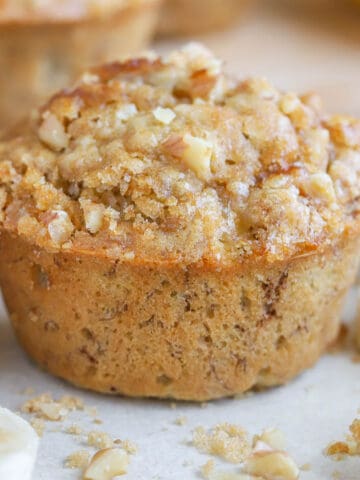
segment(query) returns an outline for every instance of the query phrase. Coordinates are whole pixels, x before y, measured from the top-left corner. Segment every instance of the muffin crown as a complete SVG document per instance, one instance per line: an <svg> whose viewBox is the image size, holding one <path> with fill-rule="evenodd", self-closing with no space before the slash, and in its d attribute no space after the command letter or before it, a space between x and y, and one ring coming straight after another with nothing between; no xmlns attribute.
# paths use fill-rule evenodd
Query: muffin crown
<svg viewBox="0 0 360 480"><path fill-rule="evenodd" d="M318 97L312 94L300 96L280 92L264 79L236 80L224 73L221 62L203 47L193 44L162 59L153 55L97 67L85 74L75 86L56 95L29 120L8 135L0 147L0 200L2 228L17 232L38 245L54 249L65 249L112 256L126 261L204 263L215 265L230 265L250 257L273 261L310 253L358 227L359 220L360 174L360 122L350 117L323 115Z"/></svg>

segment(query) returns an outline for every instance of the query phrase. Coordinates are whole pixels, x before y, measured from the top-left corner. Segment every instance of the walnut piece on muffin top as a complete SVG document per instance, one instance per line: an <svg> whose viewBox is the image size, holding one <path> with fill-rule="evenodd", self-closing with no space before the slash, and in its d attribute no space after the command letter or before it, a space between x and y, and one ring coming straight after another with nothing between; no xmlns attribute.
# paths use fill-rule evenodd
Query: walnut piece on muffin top
<svg viewBox="0 0 360 480"><path fill-rule="evenodd" d="M130 6L134 6L153 2L155 0L60 0L0 0L0 24L9 22L11 23L24 22L35 23L43 21L48 21L53 22L62 21L77 20L111 14L119 10Z"/></svg>
<svg viewBox="0 0 360 480"><path fill-rule="evenodd" d="M238 262L251 256L273 261L304 254L324 248L340 236L352 234L359 226L360 188L360 122L350 117L323 115L317 96L280 92L264 79L235 80L224 73L221 62L202 46L191 44L165 58L150 56L101 66L85 74L77 85L56 95L31 119L9 133L0 146L0 226L21 235L39 246L53 250L64 249L107 255L134 262L176 262L230 265L234 260Z"/></svg>

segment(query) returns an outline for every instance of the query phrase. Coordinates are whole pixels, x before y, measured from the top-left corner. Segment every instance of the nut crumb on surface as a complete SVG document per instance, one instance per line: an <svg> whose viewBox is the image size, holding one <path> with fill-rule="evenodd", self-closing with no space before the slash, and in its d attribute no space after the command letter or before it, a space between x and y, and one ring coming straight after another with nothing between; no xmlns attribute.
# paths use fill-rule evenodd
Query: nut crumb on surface
<svg viewBox="0 0 360 480"><path fill-rule="evenodd" d="M183 426L187 424L187 420L188 421L186 416L179 416L181 417L176 418L174 423L179 426Z"/></svg>
<svg viewBox="0 0 360 480"><path fill-rule="evenodd" d="M62 403L54 400L50 394L43 394L27 401L23 404L22 408L22 412L27 413L36 414L36 416L45 420L56 421L62 421L68 415L69 411Z"/></svg>
<svg viewBox="0 0 360 480"><path fill-rule="evenodd" d="M89 463L90 459L90 454L88 451L84 450L80 450L71 454L66 458L65 462L65 466L66 468L75 469L82 469L86 468Z"/></svg>
<svg viewBox="0 0 360 480"><path fill-rule="evenodd" d="M114 441L114 445L119 446L123 449L129 454L132 455L136 454L138 450L138 446L133 442L129 440L123 440L117 439Z"/></svg>
<svg viewBox="0 0 360 480"><path fill-rule="evenodd" d="M87 442L89 446L93 446L99 449L104 449L112 447L114 444L113 440L111 438L107 433L103 432L95 431L91 431L90 433L89 431L87 438Z"/></svg>
<svg viewBox="0 0 360 480"><path fill-rule="evenodd" d="M73 425L68 426L65 431L66 431L66 433L73 435L81 435L83 433L83 429L78 425L73 424Z"/></svg>
<svg viewBox="0 0 360 480"><path fill-rule="evenodd" d="M254 452L246 459L244 466L244 471L249 474L269 480L297 480L299 476L299 469L292 458L285 452L272 450L274 451L263 450Z"/></svg>
<svg viewBox="0 0 360 480"><path fill-rule="evenodd" d="M111 480L115 477L127 473L127 469L129 462L129 456L125 451L119 448L114 447L100 450L93 456L83 476L83 480Z"/></svg>
<svg viewBox="0 0 360 480"><path fill-rule="evenodd" d="M41 437L43 436L45 427L45 423L43 419L39 418L32 418L30 421L31 426L32 426L40 438Z"/></svg>
<svg viewBox="0 0 360 480"><path fill-rule="evenodd" d="M325 451L325 455L329 456L338 461L343 460L347 456L353 456L360 455L360 419L354 419L349 428L349 433L346 437L346 441L337 441L329 444Z"/></svg>
<svg viewBox="0 0 360 480"><path fill-rule="evenodd" d="M250 452L250 446L246 431L240 427L232 424L225 423L217 425L212 429L207 431L202 427L198 427L194 430L192 442L195 447L202 452L214 455L233 463L238 463L244 460Z"/></svg>
<svg viewBox="0 0 360 480"><path fill-rule="evenodd" d="M245 431L237 425L225 424L220 424L207 432L202 426L194 430L193 444L202 452L218 456L228 461L241 464L240 471L232 472L224 472L216 471L211 460L201 467L201 472L204 479L211 480L298 480L300 470L294 461L285 450L285 437L280 430L272 428L265 429L260 435L254 435L251 443Z"/></svg>
<svg viewBox="0 0 360 480"><path fill-rule="evenodd" d="M207 480L210 478L211 473L213 473L215 467L215 463L214 460L209 460L203 465L202 465L200 470L201 472L202 477Z"/></svg>

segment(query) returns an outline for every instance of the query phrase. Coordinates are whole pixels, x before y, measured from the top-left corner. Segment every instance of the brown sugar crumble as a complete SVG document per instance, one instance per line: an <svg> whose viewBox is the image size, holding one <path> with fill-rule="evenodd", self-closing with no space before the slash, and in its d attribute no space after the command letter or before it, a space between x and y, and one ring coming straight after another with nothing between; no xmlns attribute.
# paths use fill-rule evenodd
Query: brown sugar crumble
<svg viewBox="0 0 360 480"><path fill-rule="evenodd" d="M325 455L329 456L338 461L343 459L348 456L360 455L360 419L355 419L349 427L349 433L346 437L346 441L339 441L331 443L325 450Z"/></svg>
<svg viewBox="0 0 360 480"><path fill-rule="evenodd" d="M24 128L21 136L9 138L0 145L0 174L3 185L0 190L0 221L7 230L15 232L41 247L71 251L96 249L100 242L108 256L120 257L127 261L178 259L193 263L206 259L211 264L229 265L235 260L259 254L271 260L297 256L321 246L325 247L353 226L359 211L360 186L359 157L360 121L347 116L327 116L322 112L314 95L297 95L280 91L264 79L256 78L237 81L224 73L221 62L202 46L192 44L164 58L139 58L95 68L74 86L53 97Z"/></svg>
<svg viewBox="0 0 360 480"><path fill-rule="evenodd" d="M198 427L194 430L192 442L195 447L202 452L217 456L233 463L238 463L244 460L250 453L250 445L246 431L240 427L232 424L225 423L223 424L219 424L209 431L207 431L202 427Z"/></svg>
<svg viewBox="0 0 360 480"><path fill-rule="evenodd" d="M114 442L108 434L104 432L94 431L92 431L88 433L87 440L88 445L91 446L95 447L98 449L103 449L112 447L114 444Z"/></svg>
<svg viewBox="0 0 360 480"><path fill-rule="evenodd" d="M69 412L68 402L62 403L62 401L55 401L51 395L52 394L45 393L33 398L26 401L23 405L21 409L23 413L27 413L34 414L39 418L46 420L55 421L61 421L65 419Z"/></svg>
<svg viewBox="0 0 360 480"><path fill-rule="evenodd" d="M89 463L90 459L90 454L88 451L84 450L78 450L67 457L64 464L66 468L75 469L85 469Z"/></svg>

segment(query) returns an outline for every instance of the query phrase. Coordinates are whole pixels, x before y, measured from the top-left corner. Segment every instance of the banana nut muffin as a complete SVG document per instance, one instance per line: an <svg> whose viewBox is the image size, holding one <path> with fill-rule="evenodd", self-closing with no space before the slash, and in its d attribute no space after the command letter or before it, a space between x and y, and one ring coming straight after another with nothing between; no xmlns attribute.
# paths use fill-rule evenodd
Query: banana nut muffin
<svg viewBox="0 0 360 480"><path fill-rule="evenodd" d="M60 88L67 86L83 69L103 61L113 60L123 55L145 48L157 23L157 14L160 0L64 0L60 2L56 0L0 0L0 88L2 92L0 100L0 127L5 128L42 101Z"/></svg>
<svg viewBox="0 0 360 480"><path fill-rule="evenodd" d="M199 33L214 29L220 29L226 27L238 19L243 12L249 0L165 0L161 13L159 30L161 34L190 34Z"/></svg>
<svg viewBox="0 0 360 480"><path fill-rule="evenodd" d="M360 122L349 117L322 115L317 96L281 93L264 79L235 80L223 73L222 64L201 46L191 45L163 59L149 56L94 68L75 87L56 94L35 116L0 144L1 223L0 248L0 283L18 338L28 353L47 370L80 386L104 392L198 400L227 396L258 386L282 384L313 363L338 334L340 305L348 288L354 279L359 258Z"/></svg>

